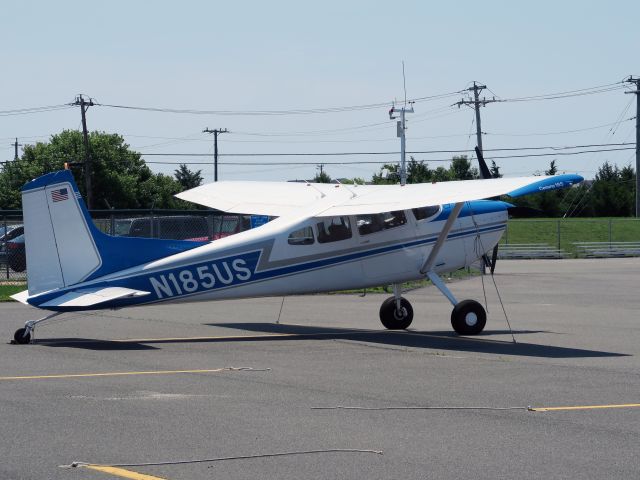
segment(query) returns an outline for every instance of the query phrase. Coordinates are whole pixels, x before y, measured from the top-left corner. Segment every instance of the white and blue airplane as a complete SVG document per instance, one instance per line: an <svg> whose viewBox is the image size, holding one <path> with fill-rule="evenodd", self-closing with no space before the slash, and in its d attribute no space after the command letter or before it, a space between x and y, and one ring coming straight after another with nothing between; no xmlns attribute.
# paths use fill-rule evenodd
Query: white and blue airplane
<svg viewBox="0 0 640 480"><path fill-rule="evenodd" d="M99 231L92 221L70 171L62 170L42 176L24 185L22 194L26 247L28 289L13 296L22 303L52 312L46 317L28 322L14 333L14 342L22 344L31 342L36 325L65 312L129 307L166 302L187 302L289 295L393 285L393 295L382 303L379 319L387 329L407 329L414 318L411 304L402 295L402 282L428 277L453 306L451 321L454 330L462 335L480 334L486 324L486 313L481 304L473 300L458 301L438 275L471 265L494 248L506 228L508 203L483 199L506 194L515 197L536 192L565 188L584 180L579 175L540 176L401 185L356 185L268 182L216 182L178 194L178 198L227 212L278 217L259 227L211 242L199 242L110 236Z"/></svg>

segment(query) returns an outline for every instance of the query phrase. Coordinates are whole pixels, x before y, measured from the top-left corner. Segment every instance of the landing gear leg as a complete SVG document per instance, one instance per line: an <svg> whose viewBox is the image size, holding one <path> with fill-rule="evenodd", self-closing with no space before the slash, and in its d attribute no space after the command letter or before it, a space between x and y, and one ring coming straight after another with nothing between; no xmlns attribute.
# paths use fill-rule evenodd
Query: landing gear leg
<svg viewBox="0 0 640 480"><path fill-rule="evenodd" d="M380 309L380 319L383 325L388 329L395 330L399 330L408 328L412 321L413 317L413 310L410 302L401 296L401 288L399 284L393 284L394 296L390 297L383 302Z"/></svg>
<svg viewBox="0 0 640 480"><path fill-rule="evenodd" d="M486 324L486 314L485 310L481 304L474 300L464 300L459 302L445 284L435 272L429 271L426 275L440 291L447 297L454 307L451 316L451 323L454 330L461 335L475 335L480 333L484 328Z"/></svg>
<svg viewBox="0 0 640 480"><path fill-rule="evenodd" d="M35 326L59 315L64 312L54 312L49 315L38 320L31 320L26 322L24 327L17 330L14 334L14 338L12 343L17 344L26 344L30 343L34 338Z"/></svg>

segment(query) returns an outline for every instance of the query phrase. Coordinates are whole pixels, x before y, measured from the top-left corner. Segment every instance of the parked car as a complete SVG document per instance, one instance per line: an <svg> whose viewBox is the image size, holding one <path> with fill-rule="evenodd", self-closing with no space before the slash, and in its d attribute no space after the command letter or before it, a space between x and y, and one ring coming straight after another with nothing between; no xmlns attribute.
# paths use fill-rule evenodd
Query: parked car
<svg viewBox="0 0 640 480"><path fill-rule="evenodd" d="M0 263L7 263L7 242L16 238L24 233L24 225L19 225L17 226L8 226L6 227L2 226L0 232Z"/></svg>
<svg viewBox="0 0 640 480"><path fill-rule="evenodd" d="M153 223L151 217L120 219L115 219L115 235L119 236L140 237L182 240L205 241L209 240L209 228L205 217L193 215L191 216L186 215L184 216L162 216L153 218Z"/></svg>
<svg viewBox="0 0 640 480"><path fill-rule="evenodd" d="M16 272L23 272L26 268L26 256L24 234L22 234L6 242L6 254L9 267Z"/></svg>
<svg viewBox="0 0 640 480"><path fill-rule="evenodd" d="M239 215L227 215L223 216L218 216L214 217L213 234L213 240L215 240L229 236L251 228L250 217Z"/></svg>

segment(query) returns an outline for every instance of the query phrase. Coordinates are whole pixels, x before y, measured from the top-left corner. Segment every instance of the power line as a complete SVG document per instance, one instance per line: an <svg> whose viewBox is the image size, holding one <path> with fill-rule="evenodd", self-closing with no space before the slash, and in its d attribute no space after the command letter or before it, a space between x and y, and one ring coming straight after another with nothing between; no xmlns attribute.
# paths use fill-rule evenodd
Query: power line
<svg viewBox="0 0 640 480"><path fill-rule="evenodd" d="M242 157L253 156L257 157L266 156L346 156L369 155L397 155L399 151L361 151L359 152L269 152L261 153L257 152L241 153L229 153L221 154L218 156L231 157ZM490 152L533 150L553 150L558 153L550 153L547 155L562 154L562 151L567 150L602 147L622 147L634 145L636 143L604 143L600 144L590 144L567 146L516 147L511 147L487 149L485 151ZM456 154L471 153L475 150L469 149L441 149L439 150L430 150L408 151L405 153L416 154L426 154L447 153ZM152 156L210 156L213 154L207 153L189 153L179 152L173 153L169 152L165 153L155 152L141 152L141 155Z"/></svg>
<svg viewBox="0 0 640 480"><path fill-rule="evenodd" d="M338 113L376 109L388 107L392 104L392 100L378 103L357 105L328 107L276 110L206 110L141 106L106 104L99 104L104 107L162 113L204 115L254 116L293 115L324 114L327 113ZM410 101L415 102L423 102L446 98L460 94L460 90L446 93L428 96L418 97Z"/></svg>
<svg viewBox="0 0 640 480"><path fill-rule="evenodd" d="M4 110L0 111L0 116L10 116L31 114L62 110L73 108L68 104L63 104L61 105L44 106L38 107L25 108L10 110Z"/></svg>
<svg viewBox="0 0 640 480"><path fill-rule="evenodd" d="M609 152L635 150L635 147L625 147L621 148L617 148L593 150L583 150L571 152L561 152L515 155L489 156L485 159L506 159L577 155L591 153L605 153ZM400 152L338 152L340 153L301 154L227 154L224 156L233 157L245 156L252 157L281 156L322 156L371 155L396 155ZM228 166L266 166L271 165L275 166L282 165L317 165L313 162L219 162L220 164ZM370 164L386 164L390 161L362 160L364 161L323 161L323 165L347 165ZM194 165L205 164L211 163L209 162L188 161L190 162L178 161L146 161L146 163L153 164L161 164L174 165L182 163L186 163ZM152 155L191 157L210 157L212 154L141 154L145 156ZM451 158L443 159L429 159L419 160L427 163L432 162L452 162ZM412 154L419 154L425 152L406 152Z"/></svg>
<svg viewBox="0 0 640 480"><path fill-rule="evenodd" d="M520 102L531 101L552 100L580 96L590 95L609 92L624 88L623 82L616 82L614 83L576 90L546 94L509 98L498 99L497 101L504 102Z"/></svg>
<svg viewBox="0 0 640 480"><path fill-rule="evenodd" d="M613 122L596 126L570 130L560 131L545 132L531 133L503 133L487 132L483 132L484 135L505 136L541 136L554 135L575 133L593 130L608 127L624 122L631 121L636 119L635 116L623 120L620 122Z"/></svg>
<svg viewBox="0 0 640 480"><path fill-rule="evenodd" d="M560 152L533 154L494 156L485 157L487 159L499 159L530 158L552 156L556 156L577 155L589 153L601 153L621 151L635 150L635 147L625 147L621 148L617 148L593 150L583 150L571 152ZM272 156L320 156L343 155L396 155L400 152L338 152L340 153L300 154L225 154L225 156L255 156L259 157ZM308 165L310 166L317 165L315 162L218 162L226 166L263 166ZM390 161L362 160L364 161L323 161L323 165L345 165L386 164ZM195 153L164 153L160 154L156 153L144 154L143 152L142 156L167 156L190 157L209 157L213 154ZM157 164L176 165L184 163L192 165L207 165L211 162L187 161L182 160L180 161L145 161L145 163L152 164ZM452 158L445 158L443 159L429 159L419 160L427 163L432 162L451 162ZM431 153L429 152L406 152L412 154ZM7 164L12 162L6 161L0 163Z"/></svg>

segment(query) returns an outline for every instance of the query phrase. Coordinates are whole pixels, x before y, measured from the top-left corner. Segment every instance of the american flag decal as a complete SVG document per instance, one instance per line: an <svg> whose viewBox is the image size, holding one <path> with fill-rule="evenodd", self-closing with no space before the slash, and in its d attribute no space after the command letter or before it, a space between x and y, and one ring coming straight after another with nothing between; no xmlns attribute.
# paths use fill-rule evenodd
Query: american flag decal
<svg viewBox="0 0 640 480"><path fill-rule="evenodd" d="M66 200L68 200L69 196L68 195L68 189L66 188L60 188L62 189L52 190L51 193L51 197L54 203Z"/></svg>

